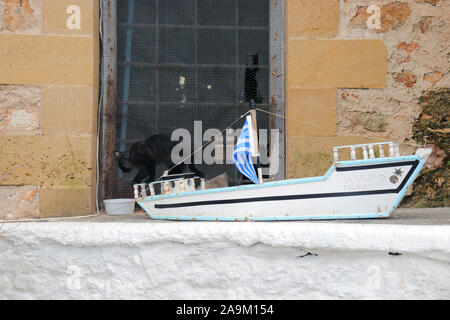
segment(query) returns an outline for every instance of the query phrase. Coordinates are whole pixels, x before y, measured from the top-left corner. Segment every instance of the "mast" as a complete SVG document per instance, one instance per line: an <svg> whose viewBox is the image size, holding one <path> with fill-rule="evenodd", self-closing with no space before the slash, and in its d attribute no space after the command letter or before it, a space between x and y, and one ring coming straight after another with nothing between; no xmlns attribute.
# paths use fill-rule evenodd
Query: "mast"
<svg viewBox="0 0 450 320"><path fill-rule="evenodd" d="M256 114L255 103L253 99L251 99L251 109L250 113L252 121L253 137L253 142L254 152L253 156L256 156L257 161L256 164L258 179L260 183L263 183L262 171L261 166L259 148L258 136L257 119Z"/></svg>

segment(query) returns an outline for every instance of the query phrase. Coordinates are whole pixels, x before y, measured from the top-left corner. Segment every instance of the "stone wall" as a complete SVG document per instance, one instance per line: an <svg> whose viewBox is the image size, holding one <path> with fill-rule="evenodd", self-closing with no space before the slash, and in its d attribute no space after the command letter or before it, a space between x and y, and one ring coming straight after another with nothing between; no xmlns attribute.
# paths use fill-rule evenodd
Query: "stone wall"
<svg viewBox="0 0 450 320"><path fill-rule="evenodd" d="M450 85L448 44L450 39L449 21L450 1L440 0L286 0L286 35L287 177L322 175L332 163L331 148L336 145L392 140L400 142L402 152L410 153L421 144L433 144L435 149L429 169L433 178L421 194L420 188L415 188L416 195L430 196L432 190L447 190L439 179L449 175L446 144L441 141L448 141L448 99L438 99L441 111L435 117L425 112L419 100L434 90L443 95ZM96 123L98 92L99 26L98 0L0 0L0 199L6 198L8 205L0 208L0 218L40 217L87 214L94 212L96 159ZM417 139L423 125L424 120L444 124L433 132L439 139ZM367 11L371 4L380 8L380 25L378 29L369 29L367 22L374 14ZM30 204L21 200L30 190L36 191L29 214L24 209ZM430 205L448 205L448 201L435 201ZM449 199L447 195L438 192L436 199ZM80 9L79 22L74 10L71 4ZM417 200L408 204L414 206Z"/></svg>
<svg viewBox="0 0 450 320"><path fill-rule="evenodd" d="M294 0L286 2L286 10L287 26L286 31L287 53L286 61L287 141L286 155L287 159L287 178L322 175L332 163L331 150L334 145L343 145L380 140L379 135L369 137L363 134L341 133L338 120L338 98L340 88L382 88L386 86L388 52L382 40L367 37L349 39L340 36L341 7L338 0Z"/></svg>
<svg viewBox="0 0 450 320"><path fill-rule="evenodd" d="M359 88L351 89L343 88L339 90L338 99L338 135L357 134L362 134L366 136L382 135L402 143L403 149L407 150L407 144L415 146L412 127L421 110L419 106L419 99L429 88L450 87L449 63L450 23L450 3L446 1L427 1L423 0L395 1L340 1L340 21L339 36L343 38L369 38L381 40L388 50L388 69L385 88L364 90ZM367 7L371 4L377 4L381 10L381 29L370 30L367 26Z"/></svg>
<svg viewBox="0 0 450 320"><path fill-rule="evenodd" d="M287 108L288 112L287 129L287 177L300 177L323 174L332 163L331 150L333 145L379 141L398 141L402 153L411 153L420 145L434 143L414 139L414 125L422 111L419 101L428 91L450 87L449 59L450 27L450 1L438 0L289 0L287 4ZM380 10L380 28L370 29L367 22L375 12L367 12L370 5L376 5ZM439 153L440 164L445 167L448 175L448 163L442 160L449 152L434 144L435 153ZM444 104L441 109L443 113L444 127L448 127L450 105L442 99ZM448 130L440 135L443 140L449 140ZM434 205L449 205L448 202Z"/></svg>
<svg viewBox="0 0 450 320"><path fill-rule="evenodd" d="M0 219L37 218L65 215L80 215L93 213L95 209L96 135L98 88L98 69L99 51L98 34L99 26L97 1L87 0L0 0L0 193ZM80 28L76 25L79 17ZM70 4L78 7L69 8Z"/></svg>

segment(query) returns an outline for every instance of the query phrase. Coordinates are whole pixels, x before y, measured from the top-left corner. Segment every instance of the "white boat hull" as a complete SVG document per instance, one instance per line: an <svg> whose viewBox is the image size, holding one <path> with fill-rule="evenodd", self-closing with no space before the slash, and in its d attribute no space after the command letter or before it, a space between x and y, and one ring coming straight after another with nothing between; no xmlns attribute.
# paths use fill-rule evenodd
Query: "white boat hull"
<svg viewBox="0 0 450 320"><path fill-rule="evenodd" d="M151 196L137 202L153 219L179 220L256 221L291 220L348 219L388 217L399 203L421 169L426 158L420 155L413 156L338 162L330 168L324 176L264 183L259 185L251 185Z"/></svg>

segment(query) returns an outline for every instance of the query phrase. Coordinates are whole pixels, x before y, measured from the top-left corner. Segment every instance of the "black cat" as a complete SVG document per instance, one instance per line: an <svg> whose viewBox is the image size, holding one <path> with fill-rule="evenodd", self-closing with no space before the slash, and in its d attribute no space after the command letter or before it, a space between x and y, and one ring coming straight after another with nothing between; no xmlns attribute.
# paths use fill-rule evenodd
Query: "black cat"
<svg viewBox="0 0 450 320"><path fill-rule="evenodd" d="M125 173L129 172L134 168L138 168L139 170L133 180L133 184L143 183L141 182L149 183L154 181L155 177L155 170L156 164L165 164L168 168L172 168L175 164L171 160L171 154L172 148L178 143L171 140L169 136L165 134L156 134L143 141L139 141L133 144L127 152L114 152L118 160L119 168ZM185 168L185 163L179 164L170 171L171 174L175 174L182 173ZM197 176L204 177L203 173L196 169L192 162L189 166L190 170L196 174Z"/></svg>

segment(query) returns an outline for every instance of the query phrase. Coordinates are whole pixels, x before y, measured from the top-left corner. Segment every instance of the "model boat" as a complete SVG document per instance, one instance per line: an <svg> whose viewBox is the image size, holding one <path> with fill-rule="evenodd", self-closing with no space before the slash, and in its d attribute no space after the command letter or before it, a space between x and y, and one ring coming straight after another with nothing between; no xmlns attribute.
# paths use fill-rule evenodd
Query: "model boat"
<svg viewBox="0 0 450 320"><path fill-rule="evenodd" d="M432 149L418 149L414 155L400 156L398 144L393 142L384 142L333 147L334 163L323 176L264 182L258 169L254 169L252 157L258 156L257 143L256 118L253 109L247 118L233 153L233 161L240 172L248 177L255 184L212 189L205 189L205 180L192 174L178 175L166 175L155 183L134 185L135 200L152 219L212 221L271 221L380 218L390 217L419 173ZM348 160L339 160L340 155L346 152L350 155Z"/></svg>

